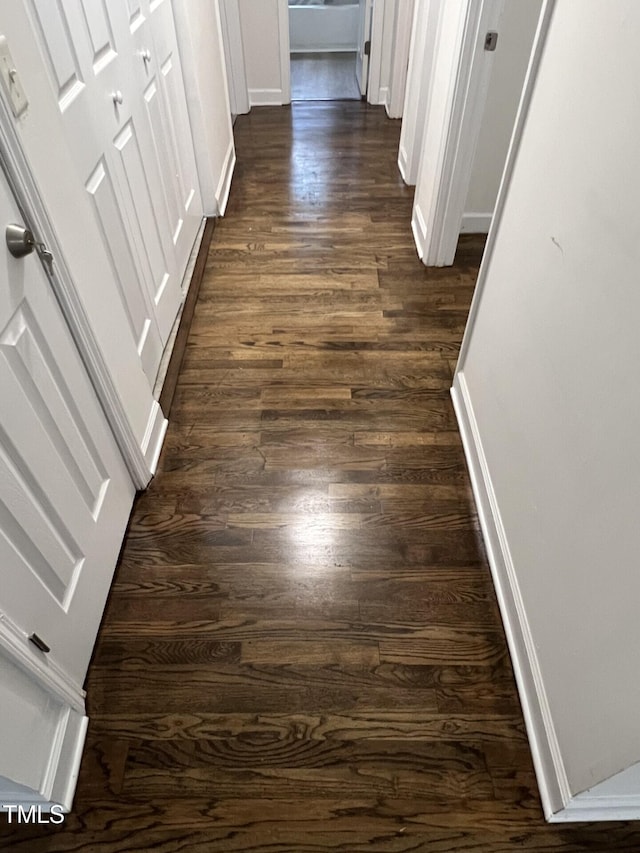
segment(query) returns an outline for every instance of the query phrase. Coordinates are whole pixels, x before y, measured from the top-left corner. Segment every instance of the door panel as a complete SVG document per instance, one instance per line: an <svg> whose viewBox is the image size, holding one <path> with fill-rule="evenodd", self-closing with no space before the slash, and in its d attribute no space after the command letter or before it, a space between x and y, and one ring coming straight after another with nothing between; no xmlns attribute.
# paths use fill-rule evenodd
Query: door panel
<svg viewBox="0 0 640 853"><path fill-rule="evenodd" d="M124 283L136 280L138 275L132 253L130 238L125 233L122 210L119 205L108 164L103 159L86 184L87 193L92 197L111 263L122 303L125 308L130 329L145 371L149 377L154 374L162 354L162 349L159 334L150 334L152 323L147 305L138 287L123 287Z"/></svg>
<svg viewBox="0 0 640 853"><path fill-rule="evenodd" d="M185 97L177 52L171 2L150 5L144 0L130 0L126 3L107 3L103 0L32 0L36 38L49 64L52 84L59 104L62 129L77 166L78 174L90 195L101 234L119 277L120 291L143 368L152 384L182 298L181 281L203 215ZM168 80L161 72L166 54L170 57ZM117 260L124 248L124 262Z"/></svg>
<svg viewBox="0 0 640 853"><path fill-rule="evenodd" d="M164 299L168 287L175 287L177 276L173 260L165 250L172 248L167 239L169 228L163 208L164 203L153 162L143 154L138 133L139 121L129 120L114 140L113 147L118 157L114 162L127 212L126 216L137 251L143 278L154 306L154 311L161 338L165 341L170 332L176 312L173 299Z"/></svg>
<svg viewBox="0 0 640 853"><path fill-rule="evenodd" d="M142 62L142 69L146 77L144 88L157 102L157 108L148 114L160 169L165 178L163 184L167 206L171 216L171 235L175 250L178 268L184 271L202 219L202 206L194 151L190 133L184 132L190 125L174 21L170 0L156 0L149 5L148 23L140 32L140 37L145 43L153 45L151 62ZM149 88L153 82L155 89ZM170 201L175 194L175 202Z"/></svg>
<svg viewBox="0 0 640 853"><path fill-rule="evenodd" d="M0 611L26 633L36 632L51 648L51 656L81 685L88 663L134 495L132 483L38 257L35 253L18 260L7 252L3 232L0 254L0 391L3 402L0 421ZM11 222L20 222L20 214L0 172L0 204L2 231Z"/></svg>

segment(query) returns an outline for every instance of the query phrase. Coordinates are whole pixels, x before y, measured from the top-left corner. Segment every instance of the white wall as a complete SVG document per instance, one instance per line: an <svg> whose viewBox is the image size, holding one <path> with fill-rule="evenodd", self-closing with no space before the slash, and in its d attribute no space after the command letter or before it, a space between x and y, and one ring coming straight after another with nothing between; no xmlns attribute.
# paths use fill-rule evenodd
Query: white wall
<svg viewBox="0 0 640 853"><path fill-rule="evenodd" d="M541 784L551 790L551 807L640 761L640 681L636 675L640 643L639 500L640 468L640 397L637 392L640 338L638 334L640 246L638 209L640 112L637 107L637 81L640 76L640 4L635 0L557 0L510 179L498 204L497 220L483 266L456 380L456 393L499 587L506 591L504 613L509 637L523 636L512 646L530 726ZM640 790L628 790L627 816L640 817Z"/></svg>
<svg viewBox="0 0 640 853"><path fill-rule="evenodd" d="M205 216L213 216L224 213L229 192L235 157L219 6L219 0L177 0L174 4L174 11L195 151Z"/></svg>
<svg viewBox="0 0 640 853"><path fill-rule="evenodd" d="M542 0L507 0L499 29L499 36L484 114L479 136L461 229L462 232L486 233L489 229L524 82L542 4Z"/></svg>
<svg viewBox="0 0 640 853"><path fill-rule="evenodd" d="M280 105L290 102L290 86L288 12L287 0L237 0L239 6L243 45L244 49L246 78L250 105Z"/></svg>

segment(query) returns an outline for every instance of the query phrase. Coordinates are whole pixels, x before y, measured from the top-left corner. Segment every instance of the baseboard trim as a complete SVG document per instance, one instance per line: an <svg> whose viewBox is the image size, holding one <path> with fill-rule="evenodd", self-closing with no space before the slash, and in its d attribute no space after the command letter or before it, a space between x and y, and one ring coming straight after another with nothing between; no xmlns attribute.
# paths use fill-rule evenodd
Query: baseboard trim
<svg viewBox="0 0 640 853"><path fill-rule="evenodd" d="M280 106L286 103L282 89L249 89L248 94L250 106Z"/></svg>
<svg viewBox="0 0 640 853"><path fill-rule="evenodd" d="M400 173L405 185L412 186L411 177L409 174L409 166L407 152L402 144L399 148L398 160L397 162Z"/></svg>
<svg viewBox="0 0 640 853"><path fill-rule="evenodd" d="M230 192L233 175L236 163L236 155L234 143L232 138L225 159L220 180L215 195L219 216L224 216Z"/></svg>
<svg viewBox="0 0 640 853"><path fill-rule="evenodd" d="M462 219L460 229L460 233L478 233L487 234L490 228L493 216L492 212L478 213L464 213Z"/></svg>
<svg viewBox="0 0 640 853"><path fill-rule="evenodd" d="M149 471L152 477L155 473L167 428L168 423L158 402L154 400L151 409L144 438L141 447Z"/></svg>
<svg viewBox="0 0 640 853"><path fill-rule="evenodd" d="M159 398L159 404L165 417L169 417L186 348L188 338L205 270L210 245L215 228L216 218L207 218L203 234L186 298L167 371ZM232 159L235 164L235 151Z"/></svg>
<svg viewBox="0 0 640 853"><path fill-rule="evenodd" d="M424 259L426 243L426 225L423 218L422 213L418 204L414 204L414 206L411 221L411 226L418 255L422 262Z"/></svg>
<svg viewBox="0 0 640 853"><path fill-rule="evenodd" d="M52 761L49 774L51 781L50 789L46 793L49 800L53 803L61 805L66 812L70 811L77 785L78 777L89 720L87 716L80 714L69 709L65 718L61 723L60 744L54 756L52 752Z"/></svg>
<svg viewBox="0 0 640 853"><path fill-rule="evenodd" d="M457 371L451 393L461 435L482 530L520 697L544 813L547 820L577 820L578 818L559 817L559 813L567 808L572 799L553 724L533 640L527 619L490 475L464 375Z"/></svg>

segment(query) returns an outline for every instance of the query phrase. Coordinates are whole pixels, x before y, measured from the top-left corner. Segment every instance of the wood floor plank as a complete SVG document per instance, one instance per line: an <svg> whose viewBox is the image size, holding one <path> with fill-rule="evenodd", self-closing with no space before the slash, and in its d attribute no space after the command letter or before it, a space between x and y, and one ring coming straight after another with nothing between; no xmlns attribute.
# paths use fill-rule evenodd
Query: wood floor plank
<svg viewBox="0 0 640 853"><path fill-rule="evenodd" d="M397 173L399 124L387 119L384 109L356 102L255 108L234 123L238 161L225 218L219 219L211 242L156 477L136 503L86 685L90 723L73 812L62 827L0 825L0 847L23 853L178 853L568 853L640 851L640 830L633 824L560 826L544 824L525 728L483 545L449 390L484 245L484 236L462 235L452 268L424 268L416 254L410 227L413 193Z"/></svg>

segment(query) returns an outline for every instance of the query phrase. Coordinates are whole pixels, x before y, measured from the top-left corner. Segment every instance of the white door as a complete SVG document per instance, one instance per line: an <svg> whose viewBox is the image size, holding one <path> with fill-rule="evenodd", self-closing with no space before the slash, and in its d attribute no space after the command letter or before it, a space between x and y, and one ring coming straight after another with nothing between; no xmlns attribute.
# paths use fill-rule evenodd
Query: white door
<svg viewBox="0 0 640 853"><path fill-rule="evenodd" d="M369 58L370 54L373 0L359 0L359 22L358 45L358 53L356 63L356 75L361 94L364 98L367 94L368 88L369 66Z"/></svg>
<svg viewBox="0 0 640 853"><path fill-rule="evenodd" d="M133 500L135 490L40 261L35 253L16 260L5 246L5 229L9 223L23 223L4 176L0 171L0 266L0 561L0 618L7 618L29 636L35 632L50 648L50 656L81 686L86 671Z"/></svg>
<svg viewBox="0 0 640 853"><path fill-rule="evenodd" d="M92 199L95 214L114 267L144 369L152 382L182 298L181 280L202 216L202 211L180 67L170 0L129 0L125 3L107 3L90 0L33 0L32 37L42 53L59 110L60 130L73 154L77 178ZM64 212L53 207L50 211L53 221Z"/></svg>

